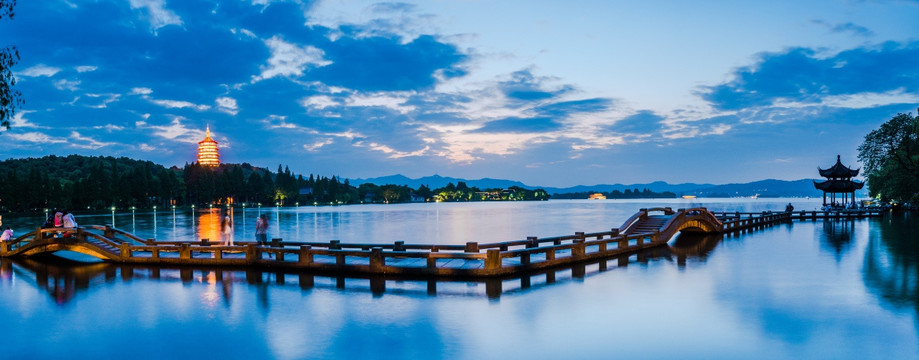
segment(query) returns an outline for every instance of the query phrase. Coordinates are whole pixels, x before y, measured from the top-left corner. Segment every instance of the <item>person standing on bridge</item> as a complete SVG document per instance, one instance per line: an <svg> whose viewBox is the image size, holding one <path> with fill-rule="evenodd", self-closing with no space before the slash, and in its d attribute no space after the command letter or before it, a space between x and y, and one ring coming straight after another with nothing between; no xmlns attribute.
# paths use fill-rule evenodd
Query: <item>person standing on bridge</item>
<svg viewBox="0 0 919 360"><path fill-rule="evenodd" d="M223 227L223 231L226 238L226 242L228 246L233 246L233 229L232 218L228 211L222 222Z"/></svg>
<svg viewBox="0 0 919 360"><path fill-rule="evenodd" d="M256 240L259 245L268 245L267 236L267 230L269 226L268 219L265 214L261 214L258 218L256 223L256 227L255 234Z"/></svg>

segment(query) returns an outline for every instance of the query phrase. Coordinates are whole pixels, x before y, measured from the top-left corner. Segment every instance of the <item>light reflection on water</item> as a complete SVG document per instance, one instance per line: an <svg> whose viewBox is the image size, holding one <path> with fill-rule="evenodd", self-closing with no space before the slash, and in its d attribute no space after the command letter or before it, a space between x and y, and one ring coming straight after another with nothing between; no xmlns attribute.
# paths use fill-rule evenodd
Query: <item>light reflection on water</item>
<svg viewBox="0 0 919 360"><path fill-rule="evenodd" d="M872 220L797 222L736 235L674 239L669 247L620 258L495 283L386 278L346 278L319 274L228 269L124 267L106 264L73 266L32 261L2 261L0 273L0 333L11 358L45 358L131 355L142 359L170 357L237 358L608 358L614 356L649 358L805 358L919 358L917 327L919 255L919 223L908 216ZM412 242L461 242L470 237L491 237L487 241L509 240L528 235L549 236L578 231L598 231L617 226L638 208L659 206L690 207L676 203L552 201L540 203L488 204L421 204L387 207L312 208L272 213L282 224L273 231L361 242L420 239ZM745 211L782 210L787 200L758 201L707 204L712 210ZM171 237L174 224L158 223L157 236ZM199 214L194 220L201 234L211 214ZM236 220L235 236L245 236L244 226ZM138 213L136 219L139 232L146 217ZM797 209L808 209L802 200L793 200ZM235 210L235 219L255 218ZM138 352L138 345L158 344Z"/></svg>

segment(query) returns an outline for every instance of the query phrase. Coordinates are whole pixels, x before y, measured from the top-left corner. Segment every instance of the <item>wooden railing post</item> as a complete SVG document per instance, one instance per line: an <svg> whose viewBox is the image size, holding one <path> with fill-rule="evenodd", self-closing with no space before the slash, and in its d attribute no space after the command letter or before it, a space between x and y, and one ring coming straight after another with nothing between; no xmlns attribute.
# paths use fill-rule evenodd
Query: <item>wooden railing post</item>
<svg viewBox="0 0 919 360"><path fill-rule="evenodd" d="M107 238L111 239L114 238L114 232L111 224L105 224L104 232L103 235Z"/></svg>
<svg viewBox="0 0 919 360"><path fill-rule="evenodd" d="M246 262L251 265L261 258L260 252L256 244L246 244Z"/></svg>
<svg viewBox="0 0 919 360"><path fill-rule="evenodd" d="M313 262L313 256L310 244L300 246L299 259L299 264L307 266Z"/></svg>
<svg viewBox="0 0 919 360"><path fill-rule="evenodd" d="M393 251L405 251L404 241L395 241Z"/></svg>
<svg viewBox="0 0 919 360"><path fill-rule="evenodd" d="M477 242L467 242L465 248L465 252L476 253L480 252L479 251L479 247Z"/></svg>
<svg viewBox="0 0 919 360"><path fill-rule="evenodd" d="M383 251L382 247L374 247L371 249L370 260L370 267L371 271L377 272L381 272L385 264L385 259L382 252Z"/></svg>
<svg viewBox="0 0 919 360"><path fill-rule="evenodd" d="M337 250L341 249L340 240L331 240L329 245L329 249L332 250Z"/></svg>
<svg viewBox="0 0 919 360"><path fill-rule="evenodd" d="M538 239L537 237L533 236L531 237L527 237L527 243L526 248L534 248L539 246Z"/></svg>
<svg viewBox="0 0 919 360"><path fill-rule="evenodd" d="M189 244L185 243L184 243L180 245L180 259L191 259L191 252Z"/></svg>
<svg viewBox="0 0 919 360"><path fill-rule="evenodd" d="M488 249L486 253L485 268L487 270L493 270L500 269L502 265L500 254L500 250L496 249Z"/></svg>
<svg viewBox="0 0 919 360"><path fill-rule="evenodd" d="M580 233L581 238L574 240L574 245L572 248L572 257L579 258L585 256L586 252L586 247L585 240L583 237L583 233Z"/></svg>
<svg viewBox="0 0 919 360"><path fill-rule="evenodd" d="M120 244L120 250L121 256L123 260L128 259L132 257L132 252L130 244L126 242Z"/></svg>
<svg viewBox="0 0 919 360"><path fill-rule="evenodd" d="M6 241L2 242L0 242L0 255L6 255L9 251L10 253L10 243Z"/></svg>

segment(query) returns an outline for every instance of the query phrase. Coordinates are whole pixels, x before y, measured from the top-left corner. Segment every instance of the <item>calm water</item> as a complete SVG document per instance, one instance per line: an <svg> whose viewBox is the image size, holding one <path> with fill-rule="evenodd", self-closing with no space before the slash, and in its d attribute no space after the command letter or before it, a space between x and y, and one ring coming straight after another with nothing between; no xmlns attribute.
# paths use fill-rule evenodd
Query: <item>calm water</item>
<svg viewBox="0 0 919 360"><path fill-rule="evenodd" d="M912 214L871 220L795 222L735 236L673 239L671 247L576 268L493 282L436 282L423 279L365 279L329 277L317 274L247 271L243 269L195 269L131 267L2 260L0 275L0 328L4 358L22 359L114 357L247 359L434 358L453 359L536 358L919 358L919 292L919 221ZM800 199L702 199L695 201L564 201L505 203L373 205L288 209L260 209L272 216L271 237L305 241L449 243L486 242L607 230L618 226L640 207L704 205L713 210L742 211L782 210L789 200L799 209L816 209L818 202ZM217 213L168 212L115 214L115 226L160 240L222 239ZM257 209L233 210L235 240L251 240ZM2 221L22 233L36 226L38 218L13 218L8 215ZM112 214L77 217L80 224L112 223Z"/></svg>

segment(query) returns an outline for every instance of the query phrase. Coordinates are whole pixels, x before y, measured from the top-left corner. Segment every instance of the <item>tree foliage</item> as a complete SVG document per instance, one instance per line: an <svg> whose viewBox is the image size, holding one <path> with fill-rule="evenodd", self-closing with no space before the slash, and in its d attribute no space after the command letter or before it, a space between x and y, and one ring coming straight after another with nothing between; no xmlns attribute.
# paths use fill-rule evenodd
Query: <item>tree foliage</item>
<svg viewBox="0 0 919 360"><path fill-rule="evenodd" d="M142 208L198 205L225 205L272 206L349 204L362 203L393 203L439 201L546 200L550 197L543 189L531 190L518 187L479 190L462 182L434 190L423 185L416 189L401 185L385 185L363 184L358 187L350 185L349 180L336 177L294 175L286 166L279 165L276 173L248 164L222 164L217 167L208 167L194 163L168 169L155 163L120 157L91 157L76 155L61 157L52 155L40 158L11 159L0 162L0 211L40 211L52 208L65 208L77 210L136 207Z"/></svg>
<svg viewBox="0 0 919 360"><path fill-rule="evenodd" d="M919 192L919 117L901 113L895 116L865 136L865 141L858 147L859 159L863 164L871 196L879 196L886 200L917 200L917 192Z"/></svg>
<svg viewBox="0 0 919 360"><path fill-rule="evenodd" d="M10 121L14 116L17 109L20 108L23 102L19 91L13 89L16 83L16 79L12 72L12 68L20 59L18 49L12 45L0 48L0 126L10 129ZM11 20L14 16L14 7L17 0L0 0L0 20L7 17Z"/></svg>

